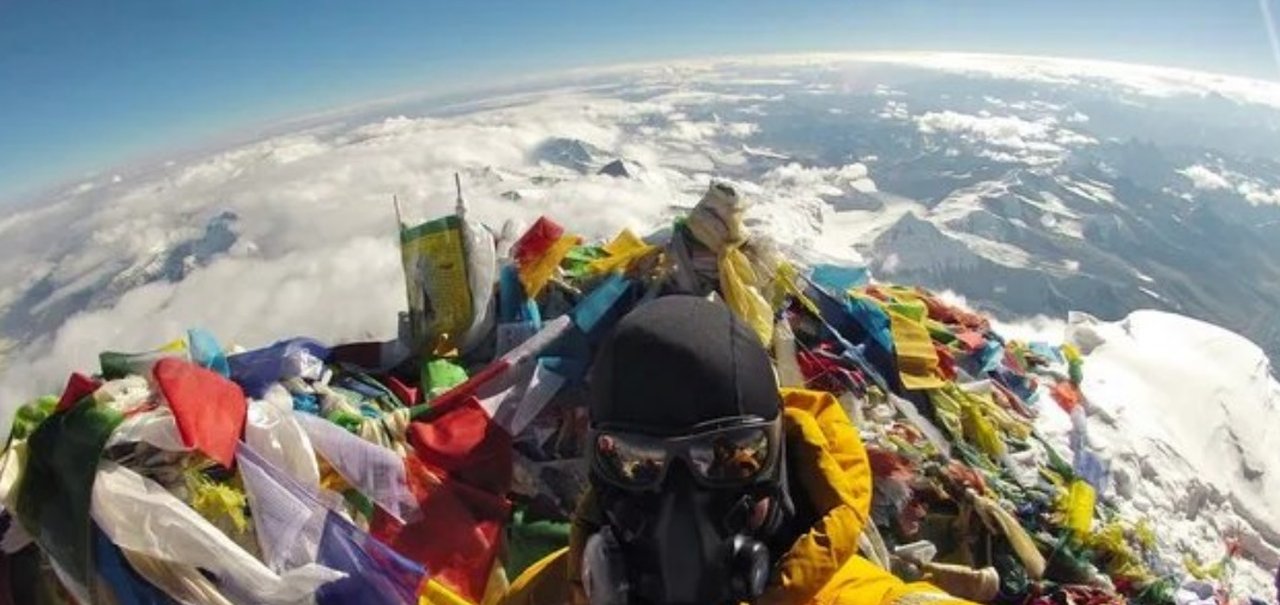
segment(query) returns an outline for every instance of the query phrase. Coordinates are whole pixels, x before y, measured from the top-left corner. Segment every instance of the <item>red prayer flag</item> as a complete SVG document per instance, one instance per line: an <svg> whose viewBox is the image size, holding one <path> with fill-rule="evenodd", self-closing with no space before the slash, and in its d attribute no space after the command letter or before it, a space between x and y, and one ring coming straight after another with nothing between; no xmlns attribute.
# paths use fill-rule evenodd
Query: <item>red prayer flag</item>
<svg viewBox="0 0 1280 605"><path fill-rule="evenodd" d="M171 409L184 444L201 452L226 467L231 467L244 424L247 410L247 402L241 388L235 383L217 373L178 358L163 358L154 365L153 374L161 393Z"/></svg>
<svg viewBox="0 0 1280 605"><path fill-rule="evenodd" d="M1051 389L1051 394L1054 399L1063 410L1069 414L1079 405L1081 399L1081 395L1078 389L1071 382L1063 380L1056 383Z"/></svg>
<svg viewBox="0 0 1280 605"><path fill-rule="evenodd" d="M69 378L62 395L55 409L59 412L66 410L84 398L93 394L101 384L101 381L95 379L84 375L80 373L73 373Z"/></svg>
<svg viewBox="0 0 1280 605"><path fill-rule="evenodd" d="M388 375L383 380L388 389L399 399L402 405L407 406L411 406L416 405L419 401L420 388L407 385L396 377Z"/></svg>
<svg viewBox="0 0 1280 605"><path fill-rule="evenodd" d="M428 422L414 421L407 430L407 438L414 451L406 460L408 482L422 514L414 521L402 526L386 515L375 515L371 530L377 538L392 546L397 552L424 565L434 577L476 602L481 600L500 547L502 532L511 509L506 496L512 481L512 447L510 435L493 421L473 395L430 417Z"/></svg>
<svg viewBox="0 0 1280 605"><path fill-rule="evenodd" d="M525 266L531 262L543 256L552 245L561 238L564 233L564 229L544 216L539 218L512 246L511 254L519 266Z"/></svg>
<svg viewBox="0 0 1280 605"><path fill-rule="evenodd" d="M407 437L419 460L427 464L471 485L503 495L509 489L512 477L512 447L510 434L494 423L476 398L473 397L457 408L428 422L412 422L407 431Z"/></svg>
<svg viewBox="0 0 1280 605"><path fill-rule="evenodd" d="M419 503L421 515L417 520L403 525L379 510L371 523L370 532L377 539L390 546L398 553L425 566L431 576L477 604L482 601L490 572L497 559L503 528L509 513L509 504L506 499L457 481L442 477L431 471L426 464L411 457L405 461L410 486Z"/></svg>
<svg viewBox="0 0 1280 605"><path fill-rule="evenodd" d="M967 351L977 351L982 349L985 345L986 341L984 335L978 332L970 330L963 330L956 334L956 338L965 345Z"/></svg>
<svg viewBox="0 0 1280 605"><path fill-rule="evenodd" d="M939 371L946 380L955 380L957 376L956 369L956 362L949 348L936 342L933 345L939 361Z"/></svg>
<svg viewBox="0 0 1280 605"><path fill-rule="evenodd" d="M915 475L913 464L903 456L874 446L870 446L865 448L873 475L878 480L885 478L892 478L900 481L909 482Z"/></svg>

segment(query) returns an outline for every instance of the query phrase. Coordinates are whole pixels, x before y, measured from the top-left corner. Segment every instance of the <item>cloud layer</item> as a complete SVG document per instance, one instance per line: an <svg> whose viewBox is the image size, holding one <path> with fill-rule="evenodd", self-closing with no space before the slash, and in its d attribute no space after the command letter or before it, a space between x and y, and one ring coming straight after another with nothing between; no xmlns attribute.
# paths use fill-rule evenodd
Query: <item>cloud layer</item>
<svg viewBox="0 0 1280 605"><path fill-rule="evenodd" d="M56 391L71 369L94 369L99 350L147 350L197 325L211 329L227 342L253 347L302 333L332 342L393 337L404 298L391 197L401 199L408 222L423 220L453 211L453 172L461 171L471 215L497 229L509 222L515 231L546 213L591 240L606 239L625 227L644 233L664 226L682 207L692 206L715 172L748 162L742 143L759 128L755 123L719 119L701 108L761 100L706 91L694 93L668 83L640 102L580 91L545 93L508 106L444 118L393 116L351 126L339 124L269 139L214 154L191 163L167 165L149 177L77 188L39 208L0 219L0 249L10 261L0 267L0 302L13 304L37 289L46 290L34 313L91 292L123 290L101 306L74 314L55 330L6 354L0 396L8 407L38 393ZM801 234L788 242L801 247L820 227L811 219L821 196L845 189L875 191L864 165L810 172L798 167L748 186L757 202L752 219L762 230L781 222ZM129 277L146 274L177 244L198 237L211 217L234 212L239 239L224 255L175 282L161 280L126 289ZM585 175L542 154L546 142L555 140L590 149L592 165ZM593 174L600 163L622 157L640 167L633 179ZM808 199L811 207L775 203L783 189L787 200Z"/></svg>
<svg viewBox="0 0 1280 605"><path fill-rule="evenodd" d="M714 175L730 175L754 200L752 223L775 234L789 255L849 262L857 260L848 233L862 233L873 212L836 212L832 203L871 208L881 196L874 160L852 157L823 162L788 150L774 151L758 140L763 126L789 96L862 92L893 121L913 128L917 136L963 142L978 157L1005 162L1057 161L1073 149L1093 145L1086 117L1071 108L991 101L991 111L923 110L901 90L857 79L856 65L877 64L1057 83L1122 82L1128 92L1153 95L1218 93L1250 103L1280 99L1280 86L1175 70L1121 69L1112 64L928 53L748 58L586 71L573 76L579 83L456 106L432 115L337 116L329 123L212 153L192 161L174 160L77 184L35 206L0 218L0 307L29 306L35 311L87 305L42 334L5 346L0 401L9 407L34 394L57 390L69 370L95 368L97 352L105 348L144 349L168 340L190 325L208 326L227 342L255 346L302 333L333 341L391 337L403 299L390 198L399 196L411 221L432 217L452 210L452 172L462 172L473 215L493 226L527 224L543 213L560 218L589 239L607 238L623 227L644 231L660 227L696 199ZM236 245L207 265L192 266L180 282L146 280L169 251L200 236L209 220L225 211L238 215ZM621 157L642 167L634 179L580 173L539 154L542 145L554 138L581 142L603 161ZM1221 177L1256 204L1280 197L1262 183ZM1207 171L1183 173L1207 183Z"/></svg>

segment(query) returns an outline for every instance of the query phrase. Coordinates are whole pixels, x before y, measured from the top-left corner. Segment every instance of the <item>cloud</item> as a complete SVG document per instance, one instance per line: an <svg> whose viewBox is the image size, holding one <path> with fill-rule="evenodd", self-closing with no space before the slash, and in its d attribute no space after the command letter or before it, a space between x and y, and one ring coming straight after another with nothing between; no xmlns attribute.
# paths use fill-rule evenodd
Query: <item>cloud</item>
<svg viewBox="0 0 1280 605"><path fill-rule="evenodd" d="M1274 204L1280 204L1280 188L1272 188L1268 190L1266 186L1260 182L1251 180L1240 183L1237 187L1237 192L1241 194L1247 202L1253 205Z"/></svg>
<svg viewBox="0 0 1280 605"><path fill-rule="evenodd" d="M756 55L689 60L656 64L637 64L588 70L598 74L620 73L626 70L646 69L665 78L684 77L692 81L728 68L811 67L832 71L847 65L883 64L908 66L986 78L1071 86L1153 98L1221 96L1237 102L1280 108L1280 83L1270 81L1177 68L1108 61L1053 57L944 52L859 52L855 53L819 53ZM881 96L897 96L905 94L886 85L878 85L872 93Z"/></svg>
<svg viewBox="0 0 1280 605"><path fill-rule="evenodd" d="M1232 187L1225 177L1211 169L1203 165L1197 164L1185 168L1177 172L1190 180L1194 188L1202 190L1211 190L1228 189Z"/></svg>
<svg viewBox="0 0 1280 605"><path fill-rule="evenodd" d="M1024 342L1035 342L1060 343L1064 341L1067 325L1065 319L1039 315L1006 321L998 320L991 320L992 328L1006 339L1017 340Z"/></svg>
<svg viewBox="0 0 1280 605"><path fill-rule="evenodd" d="M872 91L874 95L885 97L899 97L906 96L906 93L884 84L877 84Z"/></svg>
<svg viewBox="0 0 1280 605"><path fill-rule="evenodd" d="M1026 317L1001 319L987 314L993 330L1002 337L1008 340L1017 340L1023 342L1043 342L1054 344L1065 342L1067 325L1066 318L1057 318L1041 315ZM952 290L947 289L935 292L938 299L947 304L971 311L975 310L965 296Z"/></svg>
<svg viewBox="0 0 1280 605"><path fill-rule="evenodd" d="M940 112L928 112L915 118L919 132L924 134L945 133L955 133L969 136L995 146L1023 150L1032 145L1040 145L1043 150L1051 132L1051 126L1043 122L1034 122L1011 116L994 117L966 114L948 110ZM1048 150L1058 150L1055 145Z"/></svg>
<svg viewBox="0 0 1280 605"><path fill-rule="evenodd" d="M837 167L808 167L796 162L791 162L771 169L760 178L765 185L780 191L791 190L809 191L822 195L837 196L851 192L870 193L877 191L876 183L869 177L869 171L866 165L860 162Z"/></svg>
<svg viewBox="0 0 1280 605"><path fill-rule="evenodd" d="M1075 147L1096 144L1097 140L1093 138L1068 129L1057 129L1054 134L1054 142L1059 145L1065 147Z"/></svg>
<svg viewBox="0 0 1280 605"><path fill-rule="evenodd" d="M983 147L977 153L996 162L1024 162L1034 164L1055 161L1064 157L1070 148L1094 144L1097 140L1069 129L1060 127L1056 119L1051 116L1033 120L1010 115L996 116L984 111L976 115L946 110L928 112L913 118L920 133L928 135L955 135L968 142Z"/></svg>
<svg viewBox="0 0 1280 605"><path fill-rule="evenodd" d="M1189 180L1195 189L1205 191L1231 191L1237 194L1248 203L1253 205L1280 204L1280 187L1272 187L1260 180L1240 173L1220 168L1216 170L1201 164L1196 164L1177 171Z"/></svg>
<svg viewBox="0 0 1280 605"><path fill-rule="evenodd" d="M876 116L882 119L903 120L907 120L910 116L908 108L905 102L898 101L890 99L886 101L884 107Z"/></svg>
<svg viewBox="0 0 1280 605"><path fill-rule="evenodd" d="M1092 60L1030 56L924 52L920 53L869 53L842 56L851 61L876 62L915 66L943 71L1001 79L1096 88L1158 98L1181 96L1203 97L1212 93L1239 102L1280 108L1280 83L1184 69ZM838 59L842 55L833 55L832 60Z"/></svg>
<svg viewBox="0 0 1280 605"><path fill-rule="evenodd" d="M143 351L183 334L188 326L201 326L212 330L227 343L264 344L269 340L297 335L308 335L334 342L394 337L396 330L396 314L404 305L398 253L392 238L359 237L320 248L273 258L239 254L221 259L177 283L156 282L130 290L110 307L76 314L53 334L43 355L12 355L6 371L9 378L20 377L28 380L53 379L75 369L96 369L99 350ZM6 381L4 396L23 387Z"/></svg>

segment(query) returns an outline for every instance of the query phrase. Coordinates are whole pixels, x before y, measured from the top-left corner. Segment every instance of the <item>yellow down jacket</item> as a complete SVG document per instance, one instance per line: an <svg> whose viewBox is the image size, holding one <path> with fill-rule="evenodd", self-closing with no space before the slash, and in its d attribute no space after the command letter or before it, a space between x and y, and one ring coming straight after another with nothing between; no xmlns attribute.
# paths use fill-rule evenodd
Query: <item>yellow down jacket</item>
<svg viewBox="0 0 1280 605"><path fill-rule="evenodd" d="M833 396L824 392L783 389L784 421L789 451L794 455L793 489L804 489L820 514L819 521L782 557L766 593L756 603L763 605L901 605L966 603L927 583L905 583L856 553L859 537L868 520L872 494L872 475L866 451L850 419ZM580 555L583 542L595 524L591 496L587 496L575 517L569 546L549 555L529 568L514 581L500 602L506 605L583 605L586 601L580 581Z"/></svg>

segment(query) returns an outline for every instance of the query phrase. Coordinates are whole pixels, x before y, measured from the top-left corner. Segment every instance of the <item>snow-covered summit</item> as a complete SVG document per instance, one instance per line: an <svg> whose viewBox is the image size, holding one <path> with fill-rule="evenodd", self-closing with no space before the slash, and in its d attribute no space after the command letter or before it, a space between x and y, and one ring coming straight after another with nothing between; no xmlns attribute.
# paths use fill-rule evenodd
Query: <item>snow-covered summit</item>
<svg viewBox="0 0 1280 605"><path fill-rule="evenodd" d="M1151 518L1159 529L1157 538L1170 563L1182 563L1181 552L1191 552L1206 565L1224 556L1228 541L1238 540L1243 555L1236 568L1236 585L1258 594L1269 594L1271 576L1280 560L1280 506L1280 388L1261 349L1244 337L1217 326L1172 313L1142 309L1117 322L1105 322L1084 314L1071 314L1066 335L1085 355L1085 378L1081 388L1088 399L1090 448L1111 462L1114 489L1104 495L1124 513Z"/></svg>

